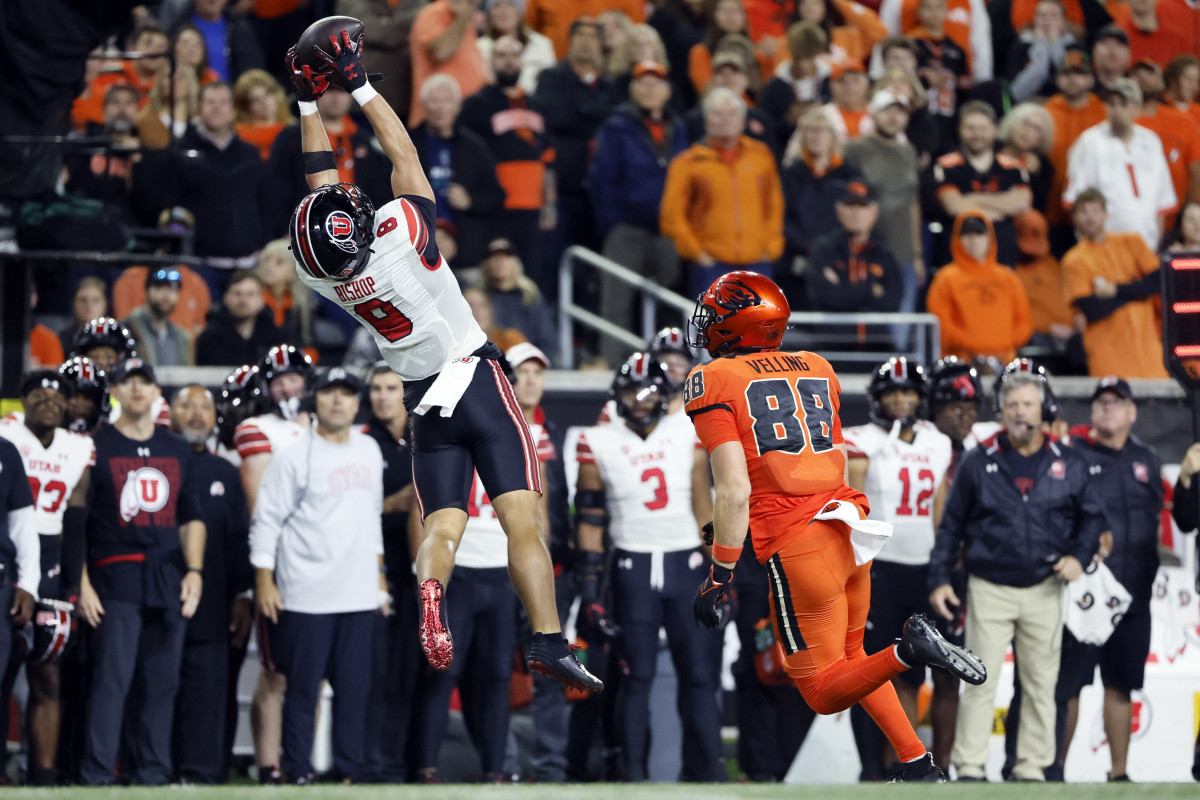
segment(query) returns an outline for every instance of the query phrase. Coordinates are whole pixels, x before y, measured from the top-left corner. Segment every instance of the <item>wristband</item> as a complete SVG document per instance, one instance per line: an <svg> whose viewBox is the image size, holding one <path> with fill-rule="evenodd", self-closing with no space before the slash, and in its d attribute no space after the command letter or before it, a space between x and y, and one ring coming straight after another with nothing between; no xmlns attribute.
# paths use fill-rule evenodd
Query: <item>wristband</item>
<svg viewBox="0 0 1200 800"><path fill-rule="evenodd" d="M191 572L202 573L202 568L194 567L188 567L187 572Z"/></svg>
<svg viewBox="0 0 1200 800"><path fill-rule="evenodd" d="M298 101L299 114L301 117L313 115L317 113L317 105L315 101Z"/></svg>
<svg viewBox="0 0 1200 800"><path fill-rule="evenodd" d="M337 162L332 152L327 150L323 150L312 152L305 152L302 154L305 171L305 173L310 175L319 173L330 170L337 171Z"/></svg>
<svg viewBox="0 0 1200 800"><path fill-rule="evenodd" d="M723 545L715 542L712 548L712 556L715 561L720 561L728 563L737 563L743 550L743 546L733 547Z"/></svg>
<svg viewBox="0 0 1200 800"><path fill-rule="evenodd" d="M353 98L358 104L361 107L374 98L379 95L370 84L366 84L352 91L351 94Z"/></svg>

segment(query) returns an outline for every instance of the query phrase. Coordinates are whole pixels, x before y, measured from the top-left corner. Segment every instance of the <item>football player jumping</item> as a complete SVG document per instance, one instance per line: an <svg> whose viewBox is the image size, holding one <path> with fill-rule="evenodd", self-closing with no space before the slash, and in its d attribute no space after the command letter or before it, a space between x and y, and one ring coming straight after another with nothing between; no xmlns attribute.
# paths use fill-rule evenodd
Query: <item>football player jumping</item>
<svg viewBox="0 0 1200 800"><path fill-rule="evenodd" d="M407 132L391 106L371 87L361 61L363 36L353 40L345 29L315 51L330 69L317 74L290 50L288 60L299 102L303 155L310 194L303 198L293 214L289 235L302 282L345 309L371 331L388 365L405 381L405 404L412 420L413 476L425 534L416 558L422 618L419 635L427 660L437 669L449 668L454 649L444 616L443 595L467 521L467 504L473 471L477 471L508 538L509 572L535 632L528 667L579 689L599 692L604 686L579 663L563 638L555 602L552 564L545 542L546 522L539 505L541 486L536 448L509 380L503 356L478 325L435 241L435 197ZM357 186L339 183L335 160L314 102L331 80L349 91L362 108L392 166L391 187L396 198L377 209Z"/></svg>

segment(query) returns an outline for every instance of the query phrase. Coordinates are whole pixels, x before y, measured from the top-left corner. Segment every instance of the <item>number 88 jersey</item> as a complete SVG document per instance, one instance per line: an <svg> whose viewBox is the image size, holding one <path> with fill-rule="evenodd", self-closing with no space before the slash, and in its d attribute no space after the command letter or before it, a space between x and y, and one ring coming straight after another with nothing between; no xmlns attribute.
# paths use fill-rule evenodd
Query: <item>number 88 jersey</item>
<svg viewBox="0 0 1200 800"><path fill-rule="evenodd" d="M934 544L933 501L952 460L952 445L948 437L938 431L932 423L919 419L913 426L914 438L912 444L895 437L875 423L845 429L849 458L865 458L869 460L864 489L870 501L874 518L893 523L893 536L876 558L883 561L912 565L927 564Z"/></svg>
<svg viewBox="0 0 1200 800"><path fill-rule="evenodd" d="M12 442L20 452L34 500L36 530L41 535L59 535L62 531L64 514L70 497L86 470L95 464L95 445L90 437L56 428L50 447L44 448L41 443L25 425L22 417L14 415L0 422L0 436Z"/></svg>

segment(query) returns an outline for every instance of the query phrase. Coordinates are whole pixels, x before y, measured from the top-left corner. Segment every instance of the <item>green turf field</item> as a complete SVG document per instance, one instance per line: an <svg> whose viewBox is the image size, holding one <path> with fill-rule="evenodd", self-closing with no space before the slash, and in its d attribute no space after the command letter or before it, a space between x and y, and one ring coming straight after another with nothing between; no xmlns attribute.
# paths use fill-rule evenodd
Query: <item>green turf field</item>
<svg viewBox="0 0 1200 800"><path fill-rule="evenodd" d="M895 786L887 785L793 786L736 784L716 785L633 785L621 784L480 786L466 785L359 787L320 785L309 787L255 787L251 786L93 789L74 788L50 790L4 789L4 797L54 798L58 800L93 800L110 797L121 800L228 800L232 798L252 798L264 800L404 800L420 798L430 800L466 800L470 798L525 800L649 800L653 798L702 798L708 800L747 798L808 798L815 800L873 800L877 798L918 798L939 797L970 800L1053 798L1064 800L1106 800L1120 798L1141 798L1165 800L1200 797L1196 784L1048 784L1040 786L1013 783L1007 784L963 784Z"/></svg>

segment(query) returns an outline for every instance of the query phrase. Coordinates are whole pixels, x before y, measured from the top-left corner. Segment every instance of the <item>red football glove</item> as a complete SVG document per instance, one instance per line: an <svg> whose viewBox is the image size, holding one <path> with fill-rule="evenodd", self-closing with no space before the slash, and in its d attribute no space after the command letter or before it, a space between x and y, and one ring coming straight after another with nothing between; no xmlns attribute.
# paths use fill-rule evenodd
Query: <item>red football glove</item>
<svg viewBox="0 0 1200 800"><path fill-rule="evenodd" d="M314 73L309 65L297 66L296 61L297 53L294 45L288 52L285 60L296 92L297 100L301 102L315 102L325 91L328 87L328 75L323 73Z"/></svg>

